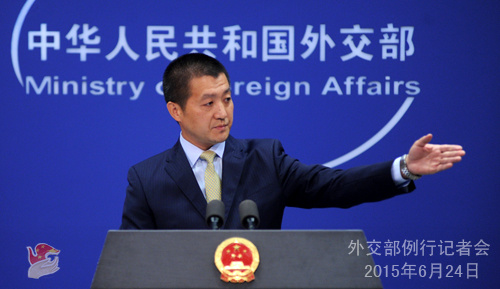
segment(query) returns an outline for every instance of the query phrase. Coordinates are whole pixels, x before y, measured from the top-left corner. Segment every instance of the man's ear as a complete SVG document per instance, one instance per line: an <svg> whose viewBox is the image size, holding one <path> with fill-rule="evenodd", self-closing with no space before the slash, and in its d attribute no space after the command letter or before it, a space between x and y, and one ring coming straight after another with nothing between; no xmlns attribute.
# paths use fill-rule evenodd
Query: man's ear
<svg viewBox="0 0 500 289"><path fill-rule="evenodd" d="M175 103L170 101L170 102L167 103L167 108L172 118L178 122L180 122L180 121L182 114L182 109L179 104Z"/></svg>

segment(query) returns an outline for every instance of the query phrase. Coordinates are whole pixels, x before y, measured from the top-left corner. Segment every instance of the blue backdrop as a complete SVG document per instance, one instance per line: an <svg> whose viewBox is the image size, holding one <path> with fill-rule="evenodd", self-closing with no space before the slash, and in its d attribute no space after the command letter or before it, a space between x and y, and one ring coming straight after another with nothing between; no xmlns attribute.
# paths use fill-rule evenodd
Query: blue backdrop
<svg viewBox="0 0 500 289"><path fill-rule="evenodd" d="M130 166L173 145L179 136L179 127L168 115L159 87L164 68L176 56L193 51L211 54L224 63L230 73L235 107L235 120L232 135L242 138L279 138L288 153L306 163L319 163L342 168L392 159L407 152L413 141L427 133L434 133L434 143L457 143L464 146L468 156L451 170L418 180L416 192L378 203L365 204L349 209L286 209L283 229L361 229L365 231L385 288L495 288L500 281L496 268L500 259L498 225L499 182L497 176L499 107L499 1L229 1L81 1L30 0L3 2L0 14L1 40L1 170L0 247L4 248L0 271L2 288L89 288L107 231L119 227L126 186L126 173ZM27 249L43 243L60 251L46 261L57 259L59 271L36 279L27 277L32 262Z"/></svg>

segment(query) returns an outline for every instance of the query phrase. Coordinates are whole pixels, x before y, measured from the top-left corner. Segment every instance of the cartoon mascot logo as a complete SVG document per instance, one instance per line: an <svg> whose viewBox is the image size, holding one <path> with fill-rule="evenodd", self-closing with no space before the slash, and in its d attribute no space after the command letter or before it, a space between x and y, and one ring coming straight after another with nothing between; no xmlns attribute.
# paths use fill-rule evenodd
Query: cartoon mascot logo
<svg viewBox="0 0 500 289"><path fill-rule="evenodd" d="M59 260L57 256L60 252L60 251L47 244L43 243L38 243L35 248L35 252L33 252L32 248L28 246L28 260L31 265L28 271L28 278L38 279L43 276L55 273L59 270L58 263ZM49 256L52 256L55 255L53 259Z"/></svg>

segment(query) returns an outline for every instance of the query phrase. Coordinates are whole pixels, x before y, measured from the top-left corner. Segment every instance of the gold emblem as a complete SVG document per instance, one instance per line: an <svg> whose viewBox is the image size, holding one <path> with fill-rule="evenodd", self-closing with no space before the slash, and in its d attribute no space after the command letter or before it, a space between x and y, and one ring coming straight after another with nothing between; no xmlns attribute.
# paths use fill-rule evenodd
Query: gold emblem
<svg viewBox="0 0 500 289"><path fill-rule="evenodd" d="M246 239L238 237L235 237L224 240L216 249L214 260L216 266L221 273L221 280L227 282L238 283L249 282L255 279L254 273L258 267L260 259L257 249L253 243Z"/></svg>

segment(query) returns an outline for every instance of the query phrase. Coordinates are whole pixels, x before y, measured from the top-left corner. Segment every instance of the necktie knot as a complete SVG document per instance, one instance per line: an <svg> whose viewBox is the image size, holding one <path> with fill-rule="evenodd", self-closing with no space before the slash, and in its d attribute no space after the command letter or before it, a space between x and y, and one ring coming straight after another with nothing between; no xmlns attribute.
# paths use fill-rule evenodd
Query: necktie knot
<svg viewBox="0 0 500 289"><path fill-rule="evenodd" d="M210 163L213 163L214 159L216 155L217 154L213 151L209 150L208 151L204 151L200 156L200 158L205 160Z"/></svg>

